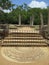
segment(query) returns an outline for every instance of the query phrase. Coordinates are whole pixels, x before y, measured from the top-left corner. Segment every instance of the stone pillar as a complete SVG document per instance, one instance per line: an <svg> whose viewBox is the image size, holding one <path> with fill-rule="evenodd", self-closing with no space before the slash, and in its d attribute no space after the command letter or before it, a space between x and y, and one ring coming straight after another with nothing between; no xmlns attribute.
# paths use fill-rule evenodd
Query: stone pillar
<svg viewBox="0 0 49 65"><path fill-rule="evenodd" d="M31 15L30 18L30 25L32 25L31 20Z"/></svg>
<svg viewBox="0 0 49 65"><path fill-rule="evenodd" d="M34 15L32 15L32 27L34 23Z"/></svg>
<svg viewBox="0 0 49 65"><path fill-rule="evenodd" d="M3 11L2 7L0 7L0 10Z"/></svg>
<svg viewBox="0 0 49 65"><path fill-rule="evenodd" d="M41 29L42 29L44 24L43 21L43 17L42 13L40 13L40 17L41 23Z"/></svg>
<svg viewBox="0 0 49 65"><path fill-rule="evenodd" d="M30 25L33 26L34 22L34 18L33 14L30 18Z"/></svg>
<svg viewBox="0 0 49 65"><path fill-rule="evenodd" d="M21 25L21 15L19 13L19 25Z"/></svg>
<svg viewBox="0 0 49 65"><path fill-rule="evenodd" d="M49 7L48 9L48 33L49 31Z"/></svg>

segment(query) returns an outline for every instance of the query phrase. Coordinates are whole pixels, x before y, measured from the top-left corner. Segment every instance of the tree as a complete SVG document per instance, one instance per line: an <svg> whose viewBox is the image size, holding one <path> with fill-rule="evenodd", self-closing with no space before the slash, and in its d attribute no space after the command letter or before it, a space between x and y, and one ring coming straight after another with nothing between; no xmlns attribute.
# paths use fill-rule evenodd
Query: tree
<svg viewBox="0 0 49 65"><path fill-rule="evenodd" d="M11 4L12 5L10 0L0 0L0 7L2 7L4 9L10 9L11 8Z"/></svg>
<svg viewBox="0 0 49 65"><path fill-rule="evenodd" d="M21 25L21 16L23 8L23 5L17 7L17 11L19 16L18 15L19 19L19 25Z"/></svg>
<svg viewBox="0 0 49 65"><path fill-rule="evenodd" d="M24 25L29 24L29 19L28 10L29 6L28 8L27 4L24 3L23 5L22 16L22 24L26 24Z"/></svg>
<svg viewBox="0 0 49 65"><path fill-rule="evenodd" d="M49 6L48 8L48 34L49 32Z"/></svg>
<svg viewBox="0 0 49 65"><path fill-rule="evenodd" d="M4 13L3 10L5 10L5 9L8 10L8 9L12 9L13 8L14 4L12 4L10 0L0 0L0 8L2 8L0 9L1 12L1 9L2 9L2 13L0 15L2 15L0 16L0 22L2 22L2 23L7 23L7 21L12 21L12 20L9 20L9 17L11 18L8 13ZM8 17L9 16L9 17Z"/></svg>

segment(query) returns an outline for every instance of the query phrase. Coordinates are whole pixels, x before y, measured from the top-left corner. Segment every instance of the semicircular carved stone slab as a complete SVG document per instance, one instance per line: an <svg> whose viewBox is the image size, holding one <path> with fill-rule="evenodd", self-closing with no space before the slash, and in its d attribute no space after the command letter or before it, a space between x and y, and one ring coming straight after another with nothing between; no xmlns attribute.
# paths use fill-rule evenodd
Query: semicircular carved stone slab
<svg viewBox="0 0 49 65"><path fill-rule="evenodd" d="M44 47L4 47L2 48L1 49L1 53L4 58L10 61L17 62L28 62L26 63L37 61L44 60L48 58L49 56L48 52L49 52L47 48L47 47L42 48Z"/></svg>

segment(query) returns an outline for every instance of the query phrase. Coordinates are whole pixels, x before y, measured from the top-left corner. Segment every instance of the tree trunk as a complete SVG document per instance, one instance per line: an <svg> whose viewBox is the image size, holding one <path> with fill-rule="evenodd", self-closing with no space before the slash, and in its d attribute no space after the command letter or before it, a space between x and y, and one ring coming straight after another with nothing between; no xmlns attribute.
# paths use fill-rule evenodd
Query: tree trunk
<svg viewBox="0 0 49 65"><path fill-rule="evenodd" d="M19 25L21 25L21 15L19 13Z"/></svg>
<svg viewBox="0 0 49 65"><path fill-rule="evenodd" d="M42 29L44 24L43 21L43 17L42 13L40 13L41 25L41 29Z"/></svg>

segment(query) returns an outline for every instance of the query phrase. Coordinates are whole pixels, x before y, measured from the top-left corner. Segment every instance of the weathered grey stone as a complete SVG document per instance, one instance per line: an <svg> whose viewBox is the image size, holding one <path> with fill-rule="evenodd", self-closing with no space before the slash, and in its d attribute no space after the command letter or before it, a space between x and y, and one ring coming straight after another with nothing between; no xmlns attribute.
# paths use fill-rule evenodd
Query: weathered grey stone
<svg viewBox="0 0 49 65"><path fill-rule="evenodd" d="M19 13L19 25L21 25L21 15Z"/></svg>
<svg viewBox="0 0 49 65"><path fill-rule="evenodd" d="M30 25L33 26L34 22L34 18L33 14L30 18Z"/></svg>
<svg viewBox="0 0 49 65"><path fill-rule="evenodd" d="M43 17L42 13L40 13L40 17L41 23L41 29L42 29L44 24L43 21Z"/></svg>

